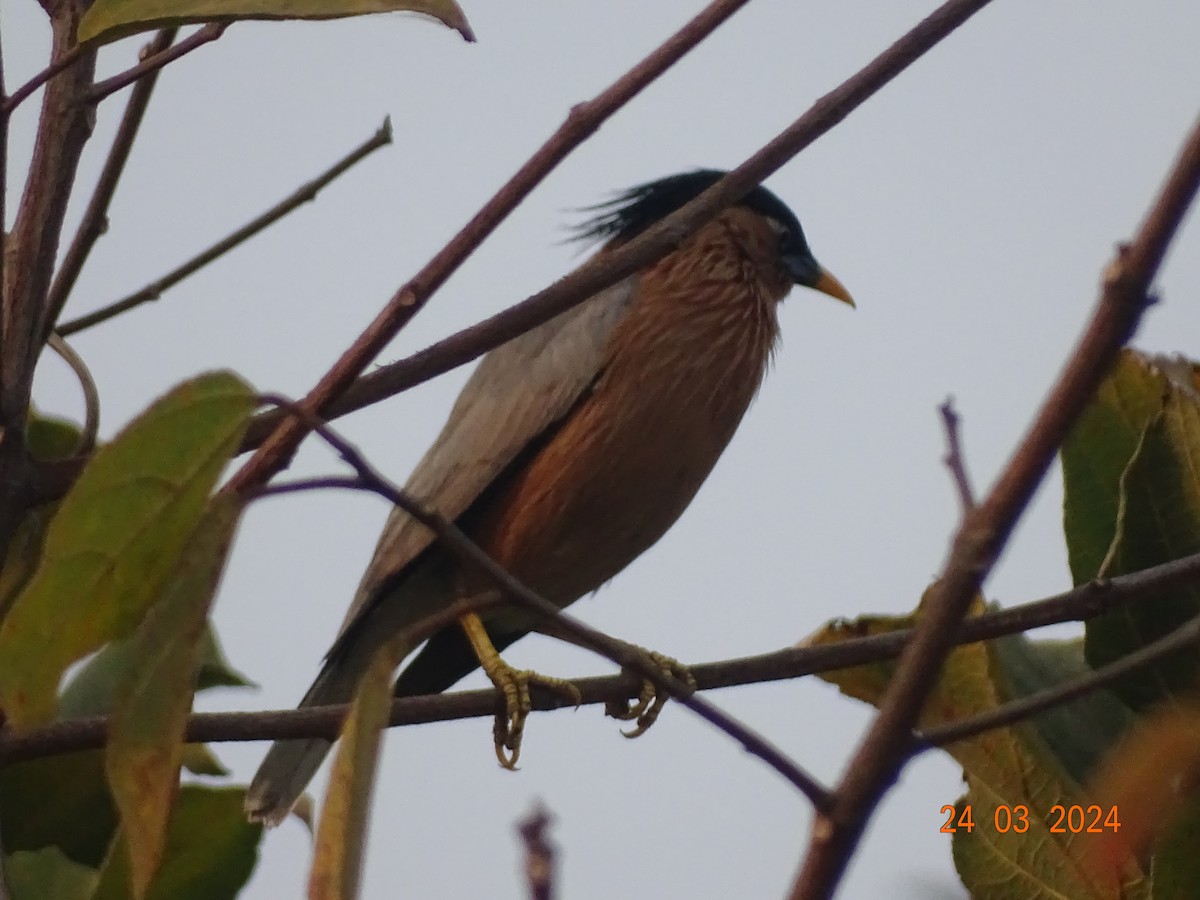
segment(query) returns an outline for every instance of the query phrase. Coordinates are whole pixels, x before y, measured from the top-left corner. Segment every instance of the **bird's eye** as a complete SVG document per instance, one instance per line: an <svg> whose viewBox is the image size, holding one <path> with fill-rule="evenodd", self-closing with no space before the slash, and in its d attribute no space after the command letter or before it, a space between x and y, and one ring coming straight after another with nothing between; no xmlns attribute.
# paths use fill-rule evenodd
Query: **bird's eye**
<svg viewBox="0 0 1200 900"><path fill-rule="evenodd" d="M792 239L791 233L787 226L778 220L773 218L767 217L767 221L777 237L780 248L785 248L789 246Z"/></svg>

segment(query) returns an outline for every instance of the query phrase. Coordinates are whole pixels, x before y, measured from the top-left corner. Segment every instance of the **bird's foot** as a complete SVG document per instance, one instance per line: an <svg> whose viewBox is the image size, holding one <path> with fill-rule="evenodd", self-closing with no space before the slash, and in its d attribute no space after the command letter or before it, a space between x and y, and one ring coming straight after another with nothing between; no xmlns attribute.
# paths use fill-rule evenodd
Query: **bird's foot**
<svg viewBox="0 0 1200 900"><path fill-rule="evenodd" d="M525 722L532 707L529 685L538 684L565 695L577 706L582 702L582 696L576 686L567 680L546 676L531 670L519 670L506 663L495 648L478 614L471 613L461 617L460 622L473 648L483 670L494 684L503 703L497 710L493 730L495 752L500 765L513 771L519 758Z"/></svg>
<svg viewBox="0 0 1200 900"><path fill-rule="evenodd" d="M628 738L636 738L650 728L658 718L670 695L663 691L651 680L644 678L637 700L632 702L628 699L608 702L605 709L607 715L623 721L636 721L635 728L622 734ZM655 651L642 650L663 672L686 683L695 689L696 683L689 669L675 659Z"/></svg>
<svg viewBox="0 0 1200 900"><path fill-rule="evenodd" d="M569 681L540 674L536 671L515 669L498 656L484 669L503 698L503 708L498 708L493 727L494 746L498 762L506 769L514 770L519 759L525 722L532 707L529 688L531 684L537 684L562 694L578 706L582 701L582 696L578 688Z"/></svg>

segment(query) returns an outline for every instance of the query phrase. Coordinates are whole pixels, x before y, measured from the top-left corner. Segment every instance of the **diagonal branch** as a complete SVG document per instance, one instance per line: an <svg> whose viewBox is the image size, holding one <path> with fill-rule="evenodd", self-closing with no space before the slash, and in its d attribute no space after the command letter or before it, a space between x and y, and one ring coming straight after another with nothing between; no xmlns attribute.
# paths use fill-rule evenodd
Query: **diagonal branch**
<svg viewBox="0 0 1200 900"><path fill-rule="evenodd" d="M95 84L88 93L85 101L89 104L96 104L108 96L200 47L218 39L230 25L231 21L214 21L207 24L191 35L173 46L143 60L137 65L123 72Z"/></svg>
<svg viewBox="0 0 1200 900"><path fill-rule="evenodd" d="M705 9L593 100L573 107L565 122L433 258L407 283L398 290L367 328L302 401L306 409L320 414L348 388L382 350L483 241L568 154L617 111L749 1L745 0L714 0ZM293 416L282 420L267 442L232 478L228 489L241 491L263 484L284 467L307 433L304 421ZM534 326L526 322L508 337Z"/></svg>
<svg viewBox="0 0 1200 900"><path fill-rule="evenodd" d="M56 322L95 243L108 227L107 213L147 109L158 75L157 70L140 81L132 91L95 188L74 238L65 255L49 291L47 322L51 327ZM178 28L167 28L159 31L151 42L144 46L139 57L146 60L169 48L177 34Z"/></svg>
<svg viewBox="0 0 1200 900"><path fill-rule="evenodd" d="M76 44L73 48L57 58L48 66L17 89L0 104L0 115L6 117L10 116L17 106L50 80L76 63L87 53L93 52L92 48L87 48L83 45Z"/></svg>
<svg viewBox="0 0 1200 900"><path fill-rule="evenodd" d="M170 272L124 298L90 313L62 324L57 330L60 335L67 336L105 321L147 302L157 300L167 290L284 217L305 203L314 200L321 190L371 153L393 141L390 119L386 119L379 129L368 139L317 177L302 185L290 195L248 223L179 266Z"/></svg>
<svg viewBox="0 0 1200 900"><path fill-rule="evenodd" d="M838 882L874 808L896 778L906 758L912 728L952 645L953 635L1069 431L1138 324L1149 303L1148 291L1169 246L1200 185L1200 122L1184 143L1183 150L1132 243L1121 246L1104 276L1102 292L1090 322L1055 385L982 505L965 514L940 581L931 591L911 643L902 654L874 722L853 757L837 790L833 812L817 817L806 857L790 895L793 900L814 900L828 896Z"/></svg>
<svg viewBox="0 0 1200 900"><path fill-rule="evenodd" d="M716 185L636 238L590 261L541 292L479 325L469 336L464 331L390 368L391 394L476 358L488 350L540 324L662 256L689 234L741 197L843 119L990 0L952 0L825 97ZM436 257L393 297L385 309L304 400L305 406L329 416L329 408L340 399L373 358L512 208L571 150L623 104L740 6L735 0L717 0L688 25L594 100L575 107L562 127ZM305 435L303 424L294 419L282 421L231 481L231 489L239 490L266 482L284 467Z"/></svg>

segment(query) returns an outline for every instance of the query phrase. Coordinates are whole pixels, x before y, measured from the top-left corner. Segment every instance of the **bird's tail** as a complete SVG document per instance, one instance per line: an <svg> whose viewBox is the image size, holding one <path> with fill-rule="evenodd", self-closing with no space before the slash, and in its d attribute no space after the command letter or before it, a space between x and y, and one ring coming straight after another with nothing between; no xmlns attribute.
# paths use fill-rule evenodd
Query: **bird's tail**
<svg viewBox="0 0 1200 900"><path fill-rule="evenodd" d="M402 585L402 594L383 595L366 604L364 612L345 626L326 658L323 668L300 703L300 708L349 703L379 650L404 628L444 606L449 592L446 561L453 557L434 556L431 564L420 566L406 577ZM247 790L244 805L248 818L274 827L285 818L319 768L332 746L331 741L319 737L277 741L272 745ZM415 649L392 646L388 648L399 660Z"/></svg>
<svg viewBox="0 0 1200 900"><path fill-rule="evenodd" d="M318 738L277 741L272 745L249 786L244 801L246 814L251 821L260 821L271 827L279 824L287 815L317 771L332 746L332 741ZM363 673L345 659L330 658L300 703L301 708L350 702Z"/></svg>

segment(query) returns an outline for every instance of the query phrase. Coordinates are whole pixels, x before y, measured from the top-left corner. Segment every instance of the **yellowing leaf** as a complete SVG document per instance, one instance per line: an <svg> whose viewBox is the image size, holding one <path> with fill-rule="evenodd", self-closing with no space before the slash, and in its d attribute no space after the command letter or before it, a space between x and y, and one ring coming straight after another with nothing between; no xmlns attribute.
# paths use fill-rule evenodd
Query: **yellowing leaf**
<svg viewBox="0 0 1200 900"><path fill-rule="evenodd" d="M392 695L392 674L396 666L395 649L389 645L380 651L360 686L351 712L343 726L326 797L319 820L314 857L308 888L308 900L353 900L357 897L362 860L365 850L368 813L382 733L387 723Z"/></svg>
<svg viewBox="0 0 1200 900"><path fill-rule="evenodd" d="M84 15L78 30L78 41L105 43L130 34L153 29L216 21L310 19L327 19L387 12L414 12L432 17L461 34L466 41L474 41L474 34L462 10L454 0L97 0Z"/></svg>
<svg viewBox="0 0 1200 900"><path fill-rule="evenodd" d="M41 723L53 717L59 680L68 665L107 642L131 632L160 591L200 517L219 474L239 444L255 399L249 388L234 375L220 372L201 376L176 388L127 426L110 444L98 449L59 508L49 528L39 567L0 625L0 703L11 725Z"/></svg>
<svg viewBox="0 0 1200 900"><path fill-rule="evenodd" d="M96 715L107 715L112 711L118 689L130 676L130 672L142 663L136 656L134 635L109 643L84 663L70 678L60 694L58 706L58 719L65 719ZM200 691L215 687L233 687L254 686L249 680L230 665L210 622L200 638L196 690Z"/></svg>
<svg viewBox="0 0 1200 900"><path fill-rule="evenodd" d="M188 544L163 595L148 612L134 638L129 676L121 688L111 726L106 758L106 769L129 849L133 897L143 898L161 859L183 754L185 722L190 709L208 613L243 505L239 497L221 494L215 497Z"/></svg>
<svg viewBox="0 0 1200 900"><path fill-rule="evenodd" d="M943 748L963 766L968 792L955 809L956 821L970 805L971 828L960 827L953 833L953 853L959 874L974 900L997 900L1070 897L1074 900L1129 900L1148 896L1142 884L1127 885L1123 894L1088 870L1083 859L1083 845L1094 836L1054 830L1054 807L1083 804L1083 794L1030 722L993 730ZM1011 688L993 648L983 644L968 644L953 650L921 715L922 728L959 720L994 709L1011 698ZM821 677L857 698L877 705L892 675L895 663L890 661L821 673ZM915 618L872 618L830 625L809 640L811 644L836 642L851 636L888 632L914 626ZM976 614L984 608L977 602Z"/></svg>

